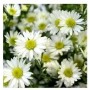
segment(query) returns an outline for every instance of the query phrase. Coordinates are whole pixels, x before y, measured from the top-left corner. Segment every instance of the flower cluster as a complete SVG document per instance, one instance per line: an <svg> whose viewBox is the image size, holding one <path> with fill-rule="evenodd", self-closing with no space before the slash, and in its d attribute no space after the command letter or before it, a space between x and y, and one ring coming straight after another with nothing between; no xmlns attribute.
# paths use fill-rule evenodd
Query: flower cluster
<svg viewBox="0 0 90 90"><path fill-rule="evenodd" d="M85 17L81 16L84 14L79 13L74 10L63 10L61 5L57 8L52 8L56 6L54 5L15 5L7 4L9 5L4 5L3 19L4 35L4 62L3 67L4 65L3 76L3 86L6 87L21 88L28 87L77 87L77 85L82 86L81 84L86 84L87 82L87 40L86 19L86 15Z"/></svg>

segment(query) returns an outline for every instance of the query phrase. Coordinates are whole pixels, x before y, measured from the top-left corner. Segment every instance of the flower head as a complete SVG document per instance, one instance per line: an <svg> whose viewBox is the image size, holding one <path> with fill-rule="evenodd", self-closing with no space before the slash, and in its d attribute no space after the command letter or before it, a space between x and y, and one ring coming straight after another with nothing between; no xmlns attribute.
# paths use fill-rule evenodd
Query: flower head
<svg viewBox="0 0 90 90"><path fill-rule="evenodd" d="M8 32L5 36L6 37L6 41L9 45L10 46L15 46L16 44L17 37L19 36L18 32L17 31L13 32L15 31L10 31L10 35Z"/></svg>
<svg viewBox="0 0 90 90"><path fill-rule="evenodd" d="M12 61L7 60L8 67L6 68L4 68L4 77L5 75L4 81L5 85L8 81L8 87L17 87L15 88L19 87L24 88L26 84L27 87L28 85L29 87L30 83L29 79L32 79L31 74L32 76L32 72L28 71L30 70L30 65L31 67L30 63L26 64L25 60L17 58L18 57L14 57L14 58L10 60Z"/></svg>
<svg viewBox="0 0 90 90"><path fill-rule="evenodd" d="M23 32L23 35L20 35L16 41L16 45L14 49L17 55L20 56L25 57L30 59L30 60L34 58L36 54L41 55L39 54L43 54L42 53L46 47L45 44L47 40L47 38L45 37L41 37L41 34L38 32L29 32L25 31L27 32Z"/></svg>
<svg viewBox="0 0 90 90"><path fill-rule="evenodd" d="M80 13L78 13L74 11L69 12L65 11L64 12L63 10L62 15L61 17L62 21L60 25L63 26L61 28L61 32L67 34L69 33L71 36L74 32L75 35L79 35L78 34L82 29L83 31L83 27L81 25L84 23L82 18L79 18L82 16L78 14Z"/></svg>
<svg viewBox="0 0 90 90"><path fill-rule="evenodd" d="M21 11L20 10L20 6L18 5L11 5L7 4L6 6L5 4L5 9L8 13L9 14L12 16L16 17L20 16Z"/></svg>
<svg viewBox="0 0 90 90"><path fill-rule="evenodd" d="M60 78L63 83L64 81L65 86L67 87L71 87L74 83L76 81L80 79L81 75L80 68L79 70L77 66L76 68L76 64L74 64L72 60L68 61L69 60L64 59L61 63L60 69L58 73L59 74L58 78Z"/></svg>

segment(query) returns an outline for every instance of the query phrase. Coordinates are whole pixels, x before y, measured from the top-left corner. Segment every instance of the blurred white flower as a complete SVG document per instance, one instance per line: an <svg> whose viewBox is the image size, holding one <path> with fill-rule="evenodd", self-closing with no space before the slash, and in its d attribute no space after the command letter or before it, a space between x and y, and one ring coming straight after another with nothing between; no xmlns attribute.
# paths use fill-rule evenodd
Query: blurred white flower
<svg viewBox="0 0 90 90"><path fill-rule="evenodd" d="M34 24L34 23L37 19L37 17L36 13L32 12L29 12L26 17L27 18L22 19L22 22L26 23L30 23Z"/></svg>
<svg viewBox="0 0 90 90"><path fill-rule="evenodd" d="M80 68L79 70L77 66L76 68L76 64L74 64L72 60L68 61L69 60L65 59L61 62L60 70L58 72L59 75L58 78L61 79L62 82L64 82L64 85L67 87L71 87L74 83L74 82L79 80L81 76Z"/></svg>
<svg viewBox="0 0 90 90"><path fill-rule="evenodd" d="M59 63L55 60L53 60L47 63L44 63L44 67L48 68L46 70L49 75L53 77L57 77L58 73L59 68L60 70L60 66Z"/></svg>
<svg viewBox="0 0 90 90"><path fill-rule="evenodd" d="M18 22L18 19L16 18L14 18L10 20L7 24L7 26L14 30L15 30Z"/></svg>
<svg viewBox="0 0 90 90"><path fill-rule="evenodd" d="M8 88L9 86L9 81L5 82L4 81L6 77L7 76L3 76L3 86L4 88Z"/></svg>
<svg viewBox="0 0 90 90"><path fill-rule="evenodd" d="M16 31L12 31L14 30L10 31L10 33L8 33L5 35L6 39L6 41L9 45L10 46L15 46L16 45L16 41L19 35L20 34Z"/></svg>
<svg viewBox="0 0 90 90"><path fill-rule="evenodd" d="M35 22L35 30L37 30L41 32L42 34L42 32L46 32L48 28L48 24L47 20L43 19L39 19L39 20Z"/></svg>
<svg viewBox="0 0 90 90"><path fill-rule="evenodd" d="M43 53L41 59L44 63L47 63L52 61L53 60L58 60L59 58L59 56L54 55L48 51L47 51Z"/></svg>
<svg viewBox="0 0 90 90"><path fill-rule="evenodd" d="M34 25L31 23L27 23L21 22L17 25L18 27L21 31L22 32L29 31L27 32L32 32L33 28L34 30Z"/></svg>
<svg viewBox="0 0 90 90"><path fill-rule="evenodd" d="M39 20L40 19L44 19L48 20L49 14L49 12L45 11L38 11L37 14L37 19Z"/></svg>
<svg viewBox="0 0 90 90"><path fill-rule="evenodd" d="M41 34L38 32L31 32L25 31L27 32L23 32L23 35L20 35L16 41L16 45L14 49L17 55L23 57L21 58L25 57L30 59L29 60L33 59L35 57L35 53L36 54L40 55L44 50L46 48L45 44L47 40L47 38L45 37L41 37Z"/></svg>
<svg viewBox="0 0 90 90"><path fill-rule="evenodd" d="M68 34L68 32L71 36L74 32L75 35L78 35L79 31L80 33L82 29L83 31L83 27L81 25L84 23L82 18L79 18L82 16L80 14L74 11L69 12L65 11L63 11L61 17L62 21L60 25L61 26L62 26L60 30L61 30L62 33Z"/></svg>
<svg viewBox="0 0 90 90"><path fill-rule="evenodd" d="M26 84L27 87L28 85L29 87L30 83L29 79L32 79L31 74L32 76L32 72L28 71L30 70L30 65L31 67L30 63L26 64L25 61L25 60L17 58L18 57L13 57L15 58L11 59L11 61L7 60L8 67L6 68L4 68L4 73L3 71L5 78L4 79L4 83L7 83L8 81L8 87L12 88L12 87L16 88L20 87L18 88L24 88Z"/></svg>
<svg viewBox="0 0 90 90"><path fill-rule="evenodd" d="M78 43L81 47L82 46L86 47L87 43L87 31L85 30L86 31L81 31L83 32L79 33L78 38Z"/></svg>
<svg viewBox="0 0 90 90"><path fill-rule="evenodd" d="M12 16L16 17L20 16L21 13L20 6L15 4L16 5L12 5L6 4L5 6L5 10L8 11L6 12Z"/></svg>
<svg viewBox="0 0 90 90"><path fill-rule="evenodd" d="M50 14L49 19L50 22L48 30L50 31L50 33L54 35L58 32L59 32L61 27L60 24L62 20L61 19L62 11L58 10L55 10Z"/></svg>
<svg viewBox="0 0 90 90"><path fill-rule="evenodd" d="M3 22L7 21L8 20L7 15L6 13L3 13Z"/></svg>
<svg viewBox="0 0 90 90"><path fill-rule="evenodd" d="M84 60L81 54L74 54L74 63L78 64L76 66L80 69L82 69L84 62Z"/></svg>

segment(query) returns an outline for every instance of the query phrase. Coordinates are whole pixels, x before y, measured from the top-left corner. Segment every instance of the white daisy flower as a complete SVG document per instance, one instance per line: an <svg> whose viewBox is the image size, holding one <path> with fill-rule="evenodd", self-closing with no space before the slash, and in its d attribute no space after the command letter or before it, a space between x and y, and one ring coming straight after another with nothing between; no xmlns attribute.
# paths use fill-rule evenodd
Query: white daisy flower
<svg viewBox="0 0 90 90"><path fill-rule="evenodd" d="M68 52L72 47L72 43L69 39L69 38L64 37L66 36L60 35L55 35L51 37L51 39L50 46L48 48L50 52L56 55L61 54L59 55L63 55L63 52Z"/></svg>
<svg viewBox="0 0 90 90"><path fill-rule="evenodd" d="M78 54L74 54L74 63L76 63L78 68L82 69L84 62L84 60L81 54L76 55Z"/></svg>
<svg viewBox="0 0 90 90"><path fill-rule="evenodd" d="M9 45L10 46L15 46L16 45L16 41L19 35L20 34L16 31L12 31L14 30L10 31L10 35L8 32L5 36L6 37L6 41Z"/></svg>
<svg viewBox="0 0 90 90"><path fill-rule="evenodd" d="M62 17L61 15L62 19L61 17L62 21L60 25L61 26L62 26L60 30L61 30L62 33L68 34L68 32L71 36L73 33L77 35L82 29L83 31L83 27L81 25L84 23L82 18L79 18L82 16L80 14L74 11L69 12L65 11L62 12Z"/></svg>
<svg viewBox="0 0 90 90"><path fill-rule="evenodd" d="M4 83L7 82L9 82L9 87L16 88L20 87L18 88L24 88L26 84L27 87L28 85L29 87L30 83L29 79L32 79L31 74L32 76L32 72L28 71L30 70L30 65L31 67L30 63L26 64L25 61L25 60L17 58L18 57L14 57L14 58L10 60L12 61L7 60L8 68L4 68L4 77L5 75Z"/></svg>
<svg viewBox="0 0 90 90"><path fill-rule="evenodd" d="M54 35L58 32L59 32L61 27L60 28L60 24L62 20L61 19L62 11L58 10L55 10L50 14L49 19L50 22L48 30L50 31L50 33Z"/></svg>
<svg viewBox="0 0 90 90"><path fill-rule="evenodd" d="M33 28L34 30L34 25L30 23L19 22L21 23L18 24L18 28L22 31L21 32L29 31L27 32L32 32Z"/></svg>
<svg viewBox="0 0 90 90"><path fill-rule="evenodd" d="M11 5L7 4L6 6L5 4L5 9L8 13L9 14L12 16L16 17L20 16L21 10L20 11L20 6L15 4L16 5Z"/></svg>
<svg viewBox="0 0 90 90"><path fill-rule="evenodd" d="M31 32L25 31L27 32L23 32L23 35L20 35L16 41L15 51L17 55L21 56L22 58L25 57L31 59L29 60L33 59L34 56L35 58L35 54L36 54L40 55L44 50L46 48L45 44L47 40L47 38L45 37L41 37L41 34L38 32Z"/></svg>
<svg viewBox="0 0 90 90"><path fill-rule="evenodd" d="M18 22L18 19L16 18L14 18L8 22L7 25L8 27L14 30L15 30Z"/></svg>
<svg viewBox="0 0 90 90"><path fill-rule="evenodd" d="M42 32L46 32L48 28L48 24L47 20L43 19L39 19L39 20L35 22L35 26L36 30L39 30L42 34Z"/></svg>
<svg viewBox="0 0 90 90"><path fill-rule="evenodd" d="M47 63L53 60L58 60L59 58L59 56L54 55L48 51L47 51L43 53L41 59L44 63Z"/></svg>
<svg viewBox="0 0 90 90"><path fill-rule="evenodd" d="M58 62L56 61L58 60L53 60L47 63L44 63L44 67L48 68L46 70L49 75L53 77L57 77L58 73L58 71L60 68L60 66Z"/></svg>
<svg viewBox="0 0 90 90"><path fill-rule="evenodd" d="M46 19L47 20L49 16L49 14L46 10L42 11L38 10L36 12L38 21L40 19Z"/></svg>
<svg viewBox="0 0 90 90"><path fill-rule="evenodd" d="M81 31L83 32L79 33L78 38L78 43L81 47L82 46L86 47L87 43L87 31Z"/></svg>
<svg viewBox="0 0 90 90"><path fill-rule="evenodd" d="M29 12L26 17L27 18L22 19L22 22L27 23L32 23L33 24L37 19L36 13Z"/></svg>
<svg viewBox="0 0 90 90"><path fill-rule="evenodd" d="M64 81L64 85L67 87L71 87L74 83L76 81L80 79L81 75L80 68L79 70L77 66L76 68L76 64L73 63L73 60L69 61L65 59L61 62L61 64L60 69L58 73L59 74L58 78L60 78L63 83Z"/></svg>
<svg viewBox="0 0 90 90"><path fill-rule="evenodd" d="M76 45L77 44L78 36L79 35L72 34L70 38L71 42L72 40L73 45Z"/></svg>

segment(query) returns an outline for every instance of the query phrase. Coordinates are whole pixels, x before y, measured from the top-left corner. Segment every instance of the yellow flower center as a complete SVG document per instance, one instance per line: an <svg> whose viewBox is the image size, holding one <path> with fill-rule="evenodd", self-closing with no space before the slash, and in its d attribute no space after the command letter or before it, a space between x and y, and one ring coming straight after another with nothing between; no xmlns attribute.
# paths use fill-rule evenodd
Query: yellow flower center
<svg viewBox="0 0 90 90"><path fill-rule="evenodd" d="M73 28L76 24L75 20L73 18L70 18L66 19L66 25L69 27Z"/></svg>
<svg viewBox="0 0 90 90"><path fill-rule="evenodd" d="M30 23L34 23L36 19L36 17L35 16L31 16L27 18L27 21Z"/></svg>
<svg viewBox="0 0 90 90"><path fill-rule="evenodd" d="M55 21L55 25L57 28L61 28L60 27L59 25L61 20L60 19L56 19Z"/></svg>
<svg viewBox="0 0 90 90"><path fill-rule="evenodd" d="M66 68L63 73L64 73L65 76L69 78L72 77L73 73L72 69L70 68Z"/></svg>
<svg viewBox="0 0 90 90"><path fill-rule="evenodd" d="M16 14L16 10L14 8L10 8L9 12L10 12L11 15L15 15Z"/></svg>
<svg viewBox="0 0 90 90"><path fill-rule="evenodd" d="M64 47L64 43L62 42L56 42L55 44L55 48L58 50L63 48Z"/></svg>
<svg viewBox="0 0 90 90"><path fill-rule="evenodd" d="M12 37L9 39L9 42L13 47L16 43L16 39L18 38L14 37Z"/></svg>
<svg viewBox="0 0 90 90"><path fill-rule="evenodd" d="M42 59L43 62L47 62L46 63L51 61L49 54L43 54Z"/></svg>
<svg viewBox="0 0 90 90"><path fill-rule="evenodd" d="M21 68L17 67L15 68L13 68L12 73L12 74L15 78L20 79L23 75L23 70Z"/></svg>
<svg viewBox="0 0 90 90"><path fill-rule="evenodd" d="M45 23L41 23L41 25L40 23L38 27L39 29L40 30L44 30L46 28L46 24Z"/></svg>
<svg viewBox="0 0 90 90"><path fill-rule="evenodd" d="M33 40L27 40L25 44L25 47L29 50L34 49L36 46L36 41L32 39Z"/></svg>

